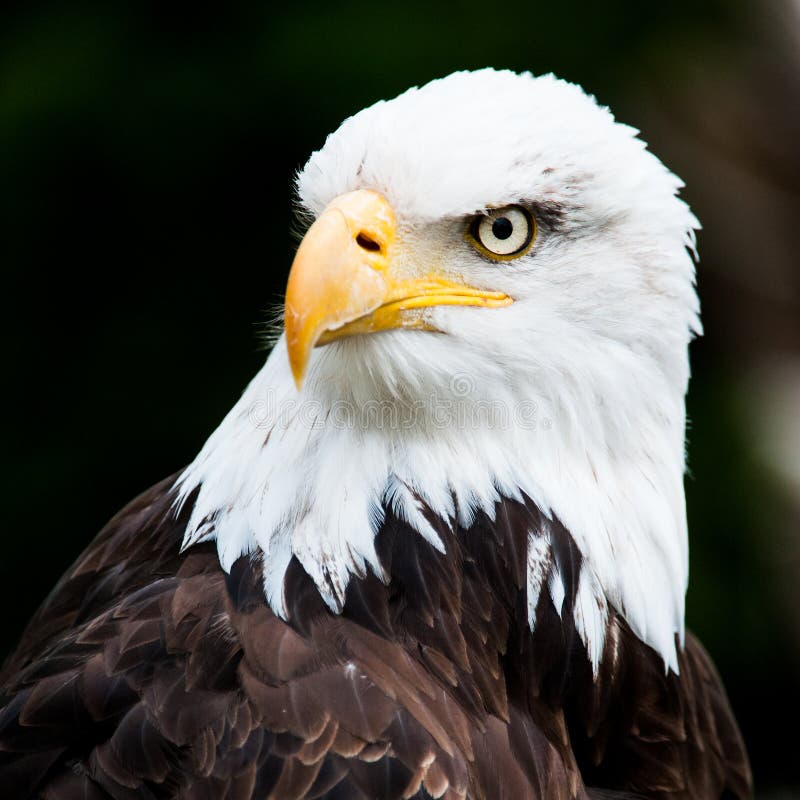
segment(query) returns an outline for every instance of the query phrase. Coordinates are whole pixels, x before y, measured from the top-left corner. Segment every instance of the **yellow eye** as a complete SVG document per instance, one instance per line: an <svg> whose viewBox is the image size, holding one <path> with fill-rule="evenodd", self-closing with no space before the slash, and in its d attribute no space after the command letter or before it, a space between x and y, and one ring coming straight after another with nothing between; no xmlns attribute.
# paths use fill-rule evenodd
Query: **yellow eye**
<svg viewBox="0 0 800 800"><path fill-rule="evenodd" d="M536 224L531 214L523 207L514 205L496 209L490 209L487 213L478 215L472 222L467 233L467 238L478 251L494 260L510 260L520 257L529 251L536 237Z"/></svg>

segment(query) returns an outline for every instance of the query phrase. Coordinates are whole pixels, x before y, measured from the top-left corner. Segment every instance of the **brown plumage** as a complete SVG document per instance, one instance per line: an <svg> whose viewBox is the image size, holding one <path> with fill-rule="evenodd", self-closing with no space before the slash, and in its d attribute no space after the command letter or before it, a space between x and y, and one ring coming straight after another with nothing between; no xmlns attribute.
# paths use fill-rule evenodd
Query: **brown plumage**
<svg viewBox="0 0 800 800"><path fill-rule="evenodd" d="M747 758L723 689L706 652L690 635L680 656L680 675L666 674L660 657L633 635L622 618L610 611L606 650L595 680L571 613L583 560L566 529L551 523L552 551L567 590L562 613L557 613L547 592L541 592L533 635L528 631L525 574L526 531L542 521L536 507L503 500L494 522L482 517L468 530L453 530L431 518L448 551L443 555L390 513L377 538L378 553L391 579L386 585L371 574L350 582L342 615L331 614L297 560L291 564L284 583L289 622L278 619L265 603L259 562L240 557L228 576L221 570L214 545L206 542L179 553L190 504L175 518L170 478L141 496L116 516L70 569L37 614L0 675L0 783L5 798L129 798L334 799L468 797L472 800L603 798L745 798L751 794Z"/></svg>

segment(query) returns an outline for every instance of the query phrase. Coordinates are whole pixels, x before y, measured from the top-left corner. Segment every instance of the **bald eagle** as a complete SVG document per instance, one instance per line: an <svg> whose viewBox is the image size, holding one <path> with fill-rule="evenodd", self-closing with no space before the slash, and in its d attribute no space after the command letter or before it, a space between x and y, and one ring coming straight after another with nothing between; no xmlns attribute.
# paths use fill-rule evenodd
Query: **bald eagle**
<svg viewBox="0 0 800 800"><path fill-rule="evenodd" d="M678 195L681 185L636 135L577 87L552 77L485 70L457 73L363 110L332 134L296 177L299 215L307 228L288 276L283 332L266 363L188 468L157 485L122 510L78 558L39 610L0 675L0 782L4 798L422 799L747 798L752 790L747 755L721 683L702 645L683 629L688 553L683 480L687 344L701 330L693 277L696 219Z"/></svg>

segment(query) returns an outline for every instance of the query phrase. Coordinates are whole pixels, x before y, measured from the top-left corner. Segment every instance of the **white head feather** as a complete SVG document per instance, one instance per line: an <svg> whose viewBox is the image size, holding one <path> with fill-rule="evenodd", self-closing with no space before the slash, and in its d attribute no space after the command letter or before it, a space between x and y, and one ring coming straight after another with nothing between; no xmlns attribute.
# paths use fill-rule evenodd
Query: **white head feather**
<svg viewBox="0 0 800 800"><path fill-rule="evenodd" d="M579 594L575 620L595 665L603 646L606 600L624 615L636 634L676 669L675 634L681 638L688 567L684 493L684 399L689 373L687 343L700 330L692 254L697 221L676 194L682 185L628 128L575 86L551 77L484 70L455 74L366 109L345 121L302 170L296 182L302 210L315 217L338 195L361 188L375 189L387 198L398 216L398 256L419 263L432 262L476 287L505 292L516 300L508 308L437 307L426 312L445 335L403 330L345 339L315 350L302 394L295 389L283 341L179 481L182 499L199 489L185 542L215 537L225 569L242 554L261 550L265 557L265 592L276 613L283 614L283 575L294 553L332 608L339 609L350 577L369 568L381 573L373 541L387 503L436 546L443 546L419 509L415 495L442 517L468 525L479 509L492 516L497 498L526 495L569 528L591 571ZM465 219L487 208L523 201L542 211L537 241L529 253L513 262L490 263L464 241ZM535 605L541 585L534 546L529 554L529 603ZM559 588L548 587L557 607Z"/></svg>

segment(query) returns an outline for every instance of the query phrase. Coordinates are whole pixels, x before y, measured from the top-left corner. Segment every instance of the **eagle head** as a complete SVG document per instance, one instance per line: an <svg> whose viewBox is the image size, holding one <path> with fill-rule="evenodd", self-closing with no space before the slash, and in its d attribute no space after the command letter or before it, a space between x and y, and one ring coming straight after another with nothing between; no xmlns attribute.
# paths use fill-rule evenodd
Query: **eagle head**
<svg viewBox="0 0 800 800"><path fill-rule="evenodd" d="M430 519L468 529L478 512L492 516L503 498L535 503L546 518L557 518L569 530L592 573L586 604L613 604L637 635L675 666L675 639L682 637L687 554L684 496L684 398L689 374L687 343L700 328L694 282L694 216L677 194L682 185L628 128L576 86L557 79L488 69L451 75L365 109L346 120L311 157L297 177L299 216L308 225L288 277L284 334L256 379L180 480L181 498L196 493L186 543L215 538L224 567L247 552L263 555L265 592L275 612L286 616L282 582L290 559L298 559L334 612L342 609L349 580L369 570L390 581L374 547L376 535L389 509L440 550L443 546ZM536 547L528 553L529 593L538 597ZM602 648L602 625L596 626L592 651Z"/></svg>

